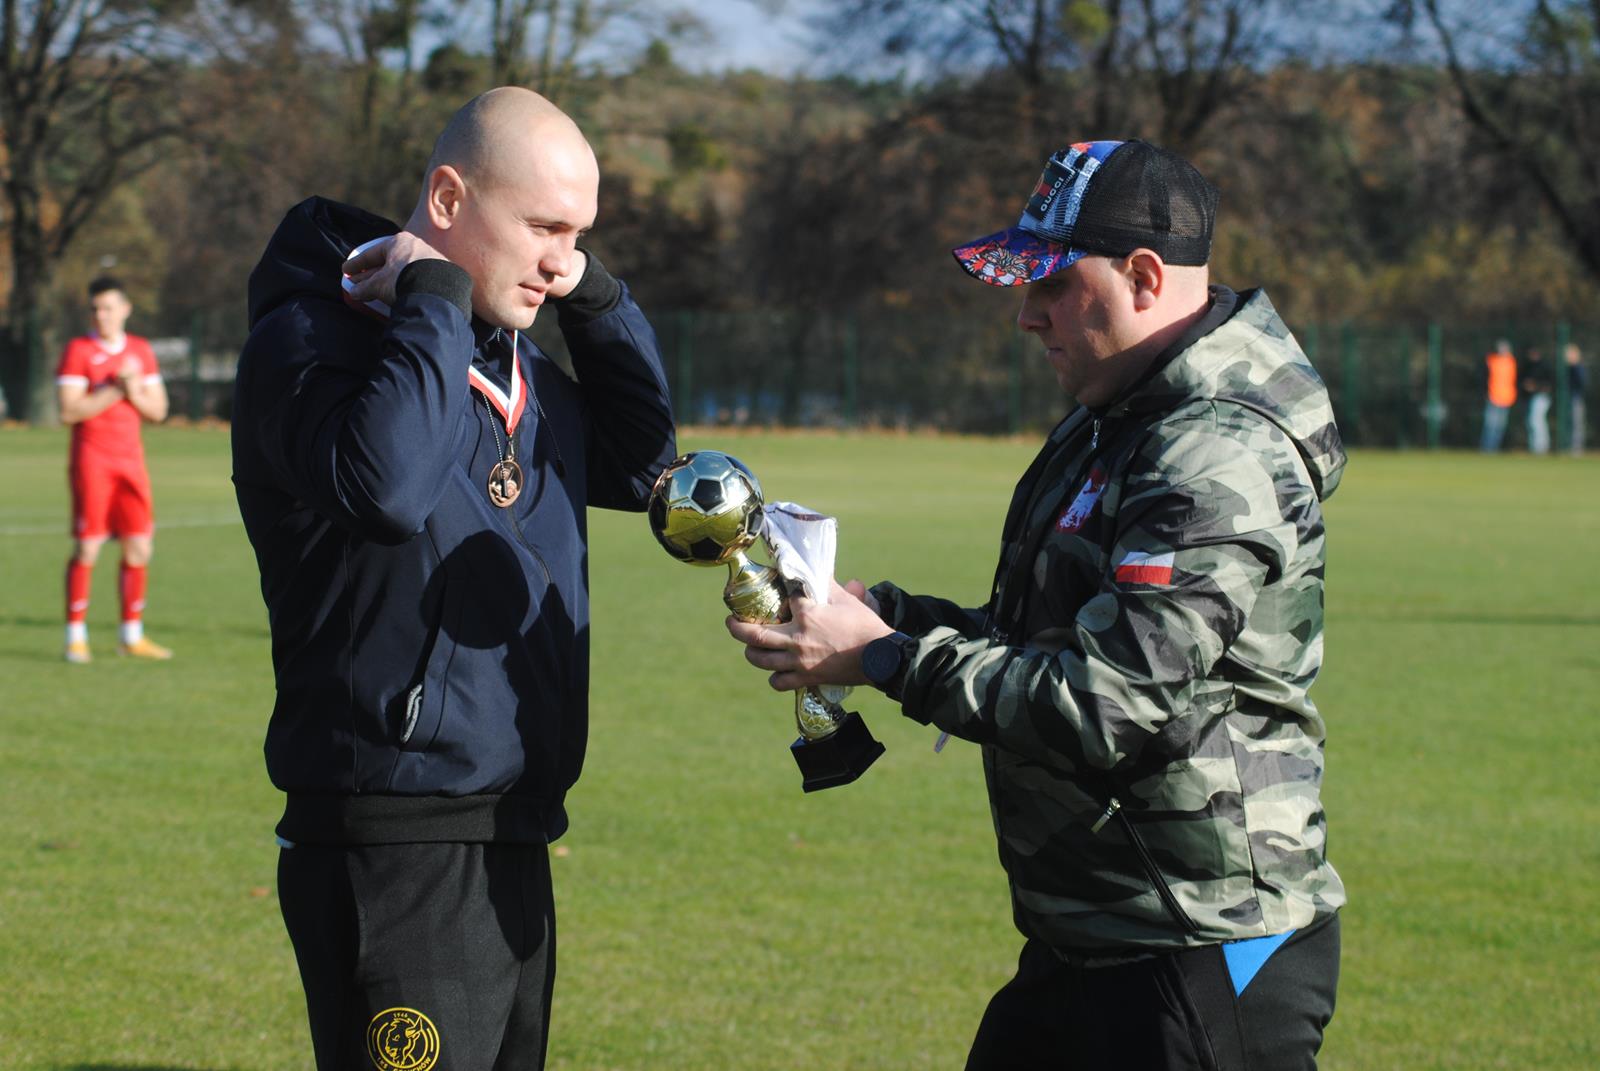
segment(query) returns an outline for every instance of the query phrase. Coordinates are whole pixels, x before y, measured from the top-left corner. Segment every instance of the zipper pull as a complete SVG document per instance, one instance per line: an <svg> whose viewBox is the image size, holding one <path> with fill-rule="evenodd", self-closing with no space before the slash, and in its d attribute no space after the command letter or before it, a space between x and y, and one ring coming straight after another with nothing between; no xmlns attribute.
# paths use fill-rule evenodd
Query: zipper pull
<svg viewBox="0 0 1600 1071"><path fill-rule="evenodd" d="M1121 808L1120 800L1112 796L1107 806L1090 828L1091 833L1098 834L1101 830Z"/></svg>
<svg viewBox="0 0 1600 1071"><path fill-rule="evenodd" d="M1102 424L1102 418L1096 417L1093 421L1092 429L1093 428L1090 446L1091 450L1097 448Z"/></svg>

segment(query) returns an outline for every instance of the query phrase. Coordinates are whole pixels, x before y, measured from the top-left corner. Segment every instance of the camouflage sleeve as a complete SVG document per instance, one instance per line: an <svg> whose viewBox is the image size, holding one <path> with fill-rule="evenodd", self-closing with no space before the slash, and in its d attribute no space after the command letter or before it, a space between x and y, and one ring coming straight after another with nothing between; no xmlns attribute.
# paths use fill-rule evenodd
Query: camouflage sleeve
<svg viewBox="0 0 1600 1071"><path fill-rule="evenodd" d="M1280 486L1285 480L1309 481L1286 437L1266 419L1236 406L1210 406L1157 427L1134 454L1123 474L1114 545L1096 594L1077 606L1051 607L1053 572L1064 567L1061 549L1046 542L1036 567L1030 622L1046 622L1021 646L1007 646L940 627L918 637L902 698L904 713L957 735L1066 770L1111 770L1133 761L1158 732L1181 731L1184 715L1214 703L1227 684L1207 679L1242 629L1263 586L1272 583L1296 552L1297 526L1280 502L1302 501L1304 491Z"/></svg>
<svg viewBox="0 0 1600 1071"><path fill-rule="evenodd" d="M962 636L975 637L982 633L984 610L962 608L951 601L931 596L909 594L890 582L884 581L873 587L870 592L879 604L881 617L890 626L911 635L919 635L937 627L953 629Z"/></svg>

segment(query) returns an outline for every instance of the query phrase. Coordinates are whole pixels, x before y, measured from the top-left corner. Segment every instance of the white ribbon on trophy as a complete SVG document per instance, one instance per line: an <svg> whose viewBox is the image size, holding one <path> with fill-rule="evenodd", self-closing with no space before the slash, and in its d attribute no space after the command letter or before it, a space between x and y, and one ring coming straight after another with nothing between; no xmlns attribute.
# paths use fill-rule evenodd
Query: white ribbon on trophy
<svg viewBox="0 0 1600 1071"><path fill-rule="evenodd" d="M776 567L787 585L799 588L805 596L821 604L829 603L837 545L837 520L791 502L782 501L766 503L764 537L773 555ZM838 704L853 691L850 686L825 684L813 687L828 702Z"/></svg>

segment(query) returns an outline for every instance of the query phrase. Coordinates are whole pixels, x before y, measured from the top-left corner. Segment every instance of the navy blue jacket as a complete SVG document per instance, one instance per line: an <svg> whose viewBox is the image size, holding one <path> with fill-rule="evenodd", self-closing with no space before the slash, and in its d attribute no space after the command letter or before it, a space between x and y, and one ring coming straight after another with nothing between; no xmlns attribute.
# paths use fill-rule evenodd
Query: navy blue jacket
<svg viewBox="0 0 1600 1071"><path fill-rule="evenodd" d="M264 747L269 775L289 797L279 835L296 842L353 843L553 839L565 829L564 794L579 776L586 744L589 671L586 505L643 511L652 483L676 451L670 405L653 330L625 289L595 261L569 299L552 303L571 354L576 381L524 338L520 343L521 373L531 395L515 435L515 454L527 479L510 508L492 506L485 485L505 441L504 422L468 384L469 361L509 394L511 336L470 317L470 277L444 261L420 261L403 271L388 320L354 310L342 300L340 267L350 248L398 228L357 209L313 197L289 211L249 280L250 335L240 356L233 415L234 480L243 521L256 554L270 623L277 696Z"/></svg>

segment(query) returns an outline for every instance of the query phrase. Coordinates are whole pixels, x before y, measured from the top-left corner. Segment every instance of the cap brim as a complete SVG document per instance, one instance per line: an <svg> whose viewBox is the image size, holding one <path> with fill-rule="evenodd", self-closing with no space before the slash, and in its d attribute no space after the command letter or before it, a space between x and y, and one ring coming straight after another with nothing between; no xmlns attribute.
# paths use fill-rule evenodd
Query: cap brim
<svg viewBox="0 0 1600 1071"><path fill-rule="evenodd" d="M1012 227L953 249L952 253L965 271L982 282L997 286L1016 286L1034 282L1067 268L1085 254L1066 245L1051 242L1021 227Z"/></svg>

